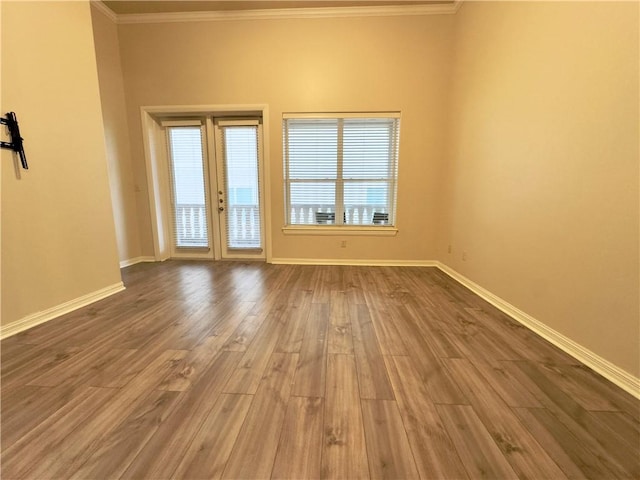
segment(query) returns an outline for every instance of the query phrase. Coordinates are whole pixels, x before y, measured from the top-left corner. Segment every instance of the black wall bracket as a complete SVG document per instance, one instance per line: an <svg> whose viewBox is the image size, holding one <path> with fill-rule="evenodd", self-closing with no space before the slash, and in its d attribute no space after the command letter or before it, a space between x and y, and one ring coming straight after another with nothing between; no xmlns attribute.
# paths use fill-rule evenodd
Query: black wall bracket
<svg viewBox="0 0 640 480"><path fill-rule="evenodd" d="M7 112L6 118L0 117L0 124L7 125L7 126L11 140L10 142L0 141L0 147L10 149L18 154L23 169L28 169L28 166L23 146L23 138L21 137L16 115L14 112Z"/></svg>

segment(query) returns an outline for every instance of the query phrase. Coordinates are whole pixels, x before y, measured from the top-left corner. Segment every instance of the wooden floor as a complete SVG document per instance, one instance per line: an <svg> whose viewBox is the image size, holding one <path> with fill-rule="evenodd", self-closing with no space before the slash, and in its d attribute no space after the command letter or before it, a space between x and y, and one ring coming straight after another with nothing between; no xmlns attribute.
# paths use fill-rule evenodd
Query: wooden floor
<svg viewBox="0 0 640 480"><path fill-rule="evenodd" d="M171 262L137 265L123 270L127 291L2 341L2 478L161 479L357 478L500 479L589 479L640 478L640 402L516 323L434 268L318 266L283 266L254 263Z"/></svg>

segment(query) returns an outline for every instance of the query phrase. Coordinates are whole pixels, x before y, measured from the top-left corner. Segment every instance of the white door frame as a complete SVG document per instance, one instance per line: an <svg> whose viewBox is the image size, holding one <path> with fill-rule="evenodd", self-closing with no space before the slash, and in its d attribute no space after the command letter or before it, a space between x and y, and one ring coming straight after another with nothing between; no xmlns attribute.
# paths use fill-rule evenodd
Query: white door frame
<svg viewBox="0 0 640 480"><path fill-rule="evenodd" d="M187 251L181 249L175 245L175 241L170 242L170 257L175 258L200 259L214 259L214 252L216 251L215 238L214 240L215 232L213 226L213 216L211 212L212 204L210 196L215 189L215 186L211 187L212 179L209 173L209 158L207 144L207 126L205 122L200 119L180 121L171 120L167 121L163 120L161 123L165 130L163 134L165 137L167 156L167 165L162 168L167 168L167 171L171 171L170 165L172 156L171 147L166 129L173 127L183 127L187 126L192 127L199 128L201 136L202 168L203 166L206 210L206 220L209 239L209 247L205 248L191 248ZM165 218L166 224L170 229L167 233L169 239L175 230L175 219L174 215L170 213L169 218ZM169 191L163 194L170 194L170 206L175 202L172 175L168 174Z"/></svg>
<svg viewBox="0 0 640 480"><path fill-rule="evenodd" d="M262 116L264 173L264 246L267 263L271 262L272 255L271 240L271 209L269 145L269 113L267 104L247 105L151 106L141 106L141 116L147 185L155 261L163 261L171 257L171 234L169 218L170 208L168 197L168 167L166 155L166 142L163 128L159 122L168 117L180 117L211 116L215 117L252 116ZM215 235L219 236L216 228Z"/></svg>

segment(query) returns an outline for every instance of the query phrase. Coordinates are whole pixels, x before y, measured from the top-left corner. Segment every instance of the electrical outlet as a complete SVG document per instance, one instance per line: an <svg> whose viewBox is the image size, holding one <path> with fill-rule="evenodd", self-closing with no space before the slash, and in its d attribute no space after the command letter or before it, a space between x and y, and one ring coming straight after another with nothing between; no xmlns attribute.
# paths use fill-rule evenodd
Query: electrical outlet
<svg viewBox="0 0 640 480"><path fill-rule="evenodd" d="M468 252L464 251L462 253L462 259L463 261L467 261L467 253Z"/></svg>
<svg viewBox="0 0 640 480"><path fill-rule="evenodd" d="M448 254L451 254L452 252L452 246L450 243L448 246Z"/></svg>
<svg viewBox="0 0 640 480"><path fill-rule="evenodd" d="M342 248L346 248L347 246L347 242L346 240L342 240L340 246Z"/></svg>

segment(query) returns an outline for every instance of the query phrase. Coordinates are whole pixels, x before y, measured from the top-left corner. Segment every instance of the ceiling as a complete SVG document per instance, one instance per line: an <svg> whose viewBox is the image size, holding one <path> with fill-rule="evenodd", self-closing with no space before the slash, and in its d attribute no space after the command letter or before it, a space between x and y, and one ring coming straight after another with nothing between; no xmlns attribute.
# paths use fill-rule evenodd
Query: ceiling
<svg viewBox="0 0 640 480"><path fill-rule="evenodd" d="M287 1L256 0L252 1L238 0L209 0L193 1L189 0L179 1L157 0L136 1L120 0L103 0L104 4L115 13L119 15L128 14L143 14L181 12L194 12L203 11L207 12L276 9L338 7L353 7L390 6L407 5L411 6L422 5L453 4L454 0L366 0L321 1L309 0Z"/></svg>

